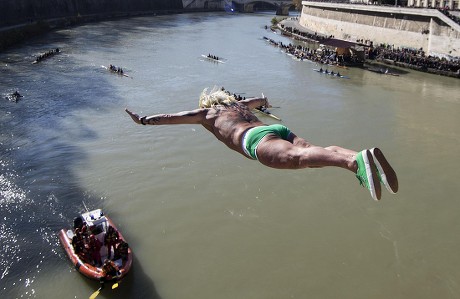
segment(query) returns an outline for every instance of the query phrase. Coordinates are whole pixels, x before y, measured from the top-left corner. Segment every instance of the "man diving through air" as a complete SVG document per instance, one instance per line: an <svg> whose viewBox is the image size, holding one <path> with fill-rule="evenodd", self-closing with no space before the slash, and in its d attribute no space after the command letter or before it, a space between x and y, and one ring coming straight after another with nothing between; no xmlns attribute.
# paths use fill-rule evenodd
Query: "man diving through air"
<svg viewBox="0 0 460 299"><path fill-rule="evenodd" d="M268 125L261 122L250 110L261 106L270 107L266 97L245 99L240 101L225 91L214 89L208 93L206 88L202 93L199 100L199 109L171 114L160 114L141 117L126 108L126 111L137 124L150 125L201 124L219 140L230 148L251 159L257 160L266 166L279 169L290 169L319 168L329 166L341 167L355 173L361 185L369 190L373 199L378 201L381 197L380 180L391 193L396 193L398 189L398 180L395 172L386 159L381 150L377 148L367 149L358 152L337 146L320 147L312 144L304 139L297 136L286 127L280 124Z"/></svg>

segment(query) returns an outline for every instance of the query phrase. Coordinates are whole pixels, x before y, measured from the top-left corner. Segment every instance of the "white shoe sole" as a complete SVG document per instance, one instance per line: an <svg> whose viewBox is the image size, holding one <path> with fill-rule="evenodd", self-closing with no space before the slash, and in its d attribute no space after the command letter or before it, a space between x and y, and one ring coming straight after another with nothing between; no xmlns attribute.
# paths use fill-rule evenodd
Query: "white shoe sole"
<svg viewBox="0 0 460 299"><path fill-rule="evenodd" d="M388 191L394 195L398 190L398 180L395 172L391 166L388 162L380 149L376 148L373 148L369 150L379 173L383 183Z"/></svg>
<svg viewBox="0 0 460 299"><path fill-rule="evenodd" d="M369 185L369 190L373 199L377 201L380 200L381 196L381 188L379 178L378 180L377 168L372 155L370 151L368 150L364 150L362 154L363 159L365 164L366 174Z"/></svg>

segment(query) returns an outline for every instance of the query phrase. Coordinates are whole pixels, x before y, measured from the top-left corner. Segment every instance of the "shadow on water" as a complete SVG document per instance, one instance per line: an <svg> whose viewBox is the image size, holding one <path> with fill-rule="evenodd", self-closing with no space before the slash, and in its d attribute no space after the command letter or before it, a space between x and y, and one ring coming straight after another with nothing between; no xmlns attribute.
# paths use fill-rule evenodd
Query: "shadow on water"
<svg viewBox="0 0 460 299"><path fill-rule="evenodd" d="M180 26L185 21L190 22L203 23L203 18L197 17L192 14L185 14L183 15L167 15L157 16L153 18L151 16L135 17L122 22L118 20L109 20L94 24L86 24L79 26L77 31L76 29L62 30L48 34L46 38L60 41L65 40L76 45L85 43L85 49L90 49L103 48L104 54L119 54L120 48L125 47L125 41L134 35L144 37L148 37L153 34L151 29L154 28L157 30L172 30ZM208 18L211 21L214 17L210 14ZM78 31L77 35L72 34ZM49 50L46 48L40 51ZM83 48L78 47L80 51Z"/></svg>
<svg viewBox="0 0 460 299"><path fill-rule="evenodd" d="M101 114L112 105L118 105L121 100L110 80L111 75L101 71L99 65L111 62L96 60L93 64L80 61L87 55L110 52L119 45L123 45L123 41L127 34L144 34L151 27L169 29L180 25L180 21L194 16L169 16L156 19L136 18L128 26L109 21L76 30L72 28L49 33L31 41L19 48L0 53L0 72L0 93L3 95L17 89L25 97L16 103L6 100L0 101L0 213L0 241L1 245L0 256L0 298L40 297L40 287L35 283L50 273L60 273L69 269L68 260L59 243L57 233L60 229L70 226L75 216L84 210L83 201L90 208L104 208L104 198L97 194L91 194L81 186L73 170L86 162L88 156L78 145L77 141L86 142L99 138L98 133L80 119L73 116L84 110L96 110ZM114 294L115 298L160 298L153 283L145 274L140 263L135 258L134 269ZM36 55L58 47L63 52L38 64L31 65Z"/></svg>
<svg viewBox="0 0 460 299"><path fill-rule="evenodd" d="M98 138L98 134L82 121L71 116L78 111L84 109L97 110L103 113L107 106L113 105L120 100L112 87L106 78L107 74L94 70L94 66L80 64L72 60L57 56L39 65L31 65L29 53L40 51L37 43L34 51L30 45L16 50L12 60L2 54L0 61L14 61L2 70L3 74L0 78L0 88L2 92L12 86L20 90L25 96L23 100L16 103L5 100L0 102L0 214L2 220L0 224L0 279L1 283L0 298L9 298L39 296L39 289L33 282L50 271L64 271L68 265L62 262L62 258L65 254L59 243L57 232L72 223L73 218L84 209L83 201L90 207L103 207L104 199L97 195L90 194L79 185L79 181L74 172L75 167L82 164L87 157L84 151L75 144L76 140L88 141ZM20 56L25 58L21 61L17 60Z"/></svg>
<svg viewBox="0 0 460 299"><path fill-rule="evenodd" d="M100 298L113 298L117 299L132 298L159 299L163 298L158 293L153 282L145 273L142 267L142 265L136 257L134 252L133 264L129 274L120 281L118 287L112 290L112 283L106 283L104 289L100 293ZM88 283L88 285L96 291L99 287L99 283L86 278L82 276ZM79 275L77 272L75 275Z"/></svg>

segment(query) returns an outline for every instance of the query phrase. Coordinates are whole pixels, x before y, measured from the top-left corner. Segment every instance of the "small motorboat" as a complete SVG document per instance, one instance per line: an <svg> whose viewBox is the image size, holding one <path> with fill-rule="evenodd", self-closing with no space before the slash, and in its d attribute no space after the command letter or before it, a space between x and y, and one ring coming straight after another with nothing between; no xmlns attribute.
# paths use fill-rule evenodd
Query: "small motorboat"
<svg viewBox="0 0 460 299"><path fill-rule="evenodd" d="M91 279L102 281L117 281L124 277L129 271L131 267L133 258L131 249L123 237L109 217L103 213L101 209L88 211L75 218L73 229L61 229L59 233L59 239L67 254L77 271ZM87 254L92 252L91 244L98 241L99 247L98 253L102 262L97 262L92 259L93 254ZM105 272L102 265L107 262L116 265L116 274L111 275ZM114 230L117 235L116 242L114 246L107 247L107 236L112 234Z"/></svg>

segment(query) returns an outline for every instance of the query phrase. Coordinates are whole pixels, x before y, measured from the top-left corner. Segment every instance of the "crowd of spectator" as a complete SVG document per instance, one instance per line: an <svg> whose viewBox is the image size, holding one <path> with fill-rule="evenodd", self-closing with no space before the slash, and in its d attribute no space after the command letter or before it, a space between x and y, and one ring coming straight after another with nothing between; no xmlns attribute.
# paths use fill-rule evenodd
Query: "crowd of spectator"
<svg viewBox="0 0 460 299"><path fill-rule="evenodd" d="M443 7L435 6L437 7L432 7L430 2L427 7L421 7L413 5L409 6L402 6L409 8L436 9L438 10L458 24L460 24L460 17L456 16L448 11L457 11L460 9L451 8L447 5ZM385 6L393 7L396 5L394 4L385 4L381 3L381 1L358 2L352 2L349 0L313 0L316 2L323 2L334 3L345 4L362 5ZM401 5L397 4L396 7L401 7ZM395 3L397 3L402 1L398 1Z"/></svg>
<svg viewBox="0 0 460 299"><path fill-rule="evenodd" d="M373 60L390 60L396 64L400 64L402 66L410 66L421 71L436 70L460 74L460 59L448 59L444 57L440 57L428 55L421 49L399 48L395 48L390 45L381 44L375 47L370 47L367 53L368 57L366 58Z"/></svg>
<svg viewBox="0 0 460 299"><path fill-rule="evenodd" d="M458 24L460 24L460 17L456 17L458 16L451 14L453 13L450 13L448 8L441 8L443 9L438 9L439 11L451 19Z"/></svg>
<svg viewBox="0 0 460 299"><path fill-rule="evenodd" d="M302 39L302 38L311 40L315 41L319 41L335 37L331 35L327 36L318 34L316 32L312 33L308 32L304 30L300 30L297 28L292 27L288 26L284 26L284 24L280 24L280 27L284 33L293 34L292 38L297 39Z"/></svg>
<svg viewBox="0 0 460 299"><path fill-rule="evenodd" d="M399 48L386 44L375 45L371 40L356 40L357 44L365 48L366 59L379 61L417 70L426 72L439 73L445 75L452 75L456 77L460 77L460 58L450 58L427 55L422 49ZM297 28L285 26L280 24L279 28L286 34L295 39L302 40L308 40L320 42L333 37L333 36L326 36L301 30ZM345 57L345 65L347 59Z"/></svg>

